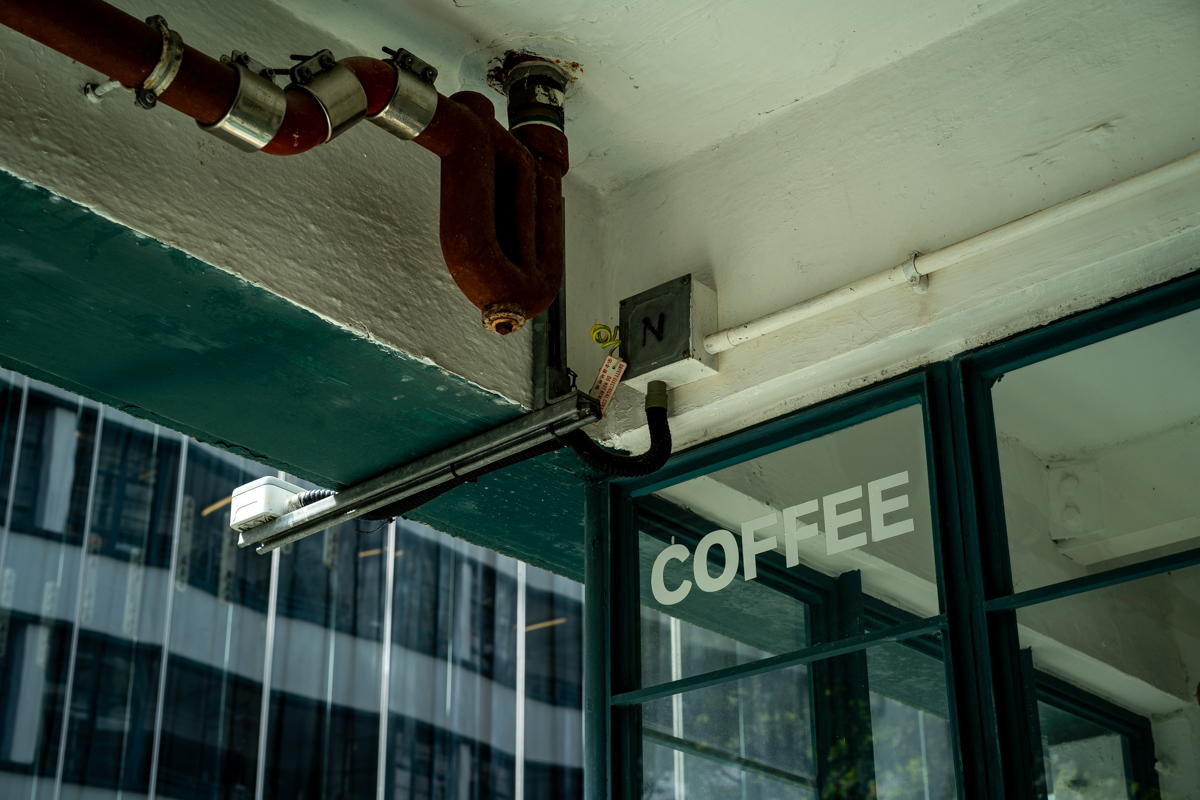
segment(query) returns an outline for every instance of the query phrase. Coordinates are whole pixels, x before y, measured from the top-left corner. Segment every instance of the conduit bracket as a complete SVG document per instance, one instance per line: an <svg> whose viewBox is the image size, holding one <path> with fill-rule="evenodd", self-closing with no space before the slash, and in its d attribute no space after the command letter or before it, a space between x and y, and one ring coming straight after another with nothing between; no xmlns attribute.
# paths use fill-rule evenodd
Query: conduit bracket
<svg viewBox="0 0 1200 800"><path fill-rule="evenodd" d="M421 458L270 521L241 532L238 542L239 547L258 545L256 553L264 554L290 543L437 486L565 435L601 418L599 401L582 392L574 391L560 401L442 450Z"/></svg>
<svg viewBox="0 0 1200 800"><path fill-rule="evenodd" d="M916 259L922 254L918 251L912 251L902 266L903 272L911 289L918 294L923 294L927 291L928 285L928 276L918 273L916 266Z"/></svg>

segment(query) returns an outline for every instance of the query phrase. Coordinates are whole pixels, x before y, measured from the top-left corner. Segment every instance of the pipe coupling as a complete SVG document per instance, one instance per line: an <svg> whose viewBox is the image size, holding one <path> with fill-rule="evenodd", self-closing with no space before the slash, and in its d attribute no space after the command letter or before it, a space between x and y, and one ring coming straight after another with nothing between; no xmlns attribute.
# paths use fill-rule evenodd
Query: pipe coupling
<svg viewBox="0 0 1200 800"><path fill-rule="evenodd" d="M436 69L402 49L394 50L384 49L393 56L389 60L396 72L396 84L388 105L377 114L367 117L368 120L401 139L410 140L421 134L431 121L437 109L438 94L433 85L437 75Z"/></svg>
<svg viewBox="0 0 1200 800"><path fill-rule="evenodd" d="M520 63L510 69L504 83L505 92L508 98L509 129L514 130L525 125L538 124L549 125L561 131L565 131L565 91L568 78L566 73L551 62L533 60Z"/></svg>
<svg viewBox="0 0 1200 800"><path fill-rule="evenodd" d="M366 92L353 71L335 61L330 50L322 50L313 56L306 58L290 70L293 81L286 89L298 89L307 93L315 99L326 117L328 132L323 143L327 143L366 117L368 103Z"/></svg>
<svg viewBox="0 0 1200 800"><path fill-rule="evenodd" d="M239 75L238 86L235 98L230 108L220 120L209 125L198 124L201 129L245 152L255 152L260 150L272 140L282 125L286 111L286 98L283 90L270 80L273 71L264 67L244 53L235 50L231 56L222 56L222 62L230 64Z"/></svg>

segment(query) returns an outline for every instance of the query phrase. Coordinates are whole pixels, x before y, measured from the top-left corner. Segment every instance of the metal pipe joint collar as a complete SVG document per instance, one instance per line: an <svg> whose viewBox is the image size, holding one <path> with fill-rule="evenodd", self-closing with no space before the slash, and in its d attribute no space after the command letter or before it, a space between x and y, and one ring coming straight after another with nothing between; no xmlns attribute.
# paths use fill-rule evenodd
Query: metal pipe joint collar
<svg viewBox="0 0 1200 800"><path fill-rule="evenodd" d="M508 98L509 129L514 130L525 125L538 124L549 125L561 131L565 131L565 90L569 77L566 72L551 62L532 60L518 64L511 68L504 83L505 92Z"/></svg>
<svg viewBox="0 0 1200 800"><path fill-rule="evenodd" d="M393 51L384 49L393 56L389 61L396 71L396 81L392 96L387 105L377 114L367 117L368 120L401 139L410 140L421 134L430 123L437 109L438 95L434 85L437 73L435 69L403 49Z"/></svg>
<svg viewBox="0 0 1200 800"><path fill-rule="evenodd" d="M201 129L245 152L255 152L260 150L272 140L282 125L287 107L284 91L269 78L274 72L264 67L244 53L235 50L231 56L222 56L222 62L230 64L239 75L238 88L232 105L221 119L209 125L198 124Z"/></svg>
<svg viewBox="0 0 1200 800"><path fill-rule="evenodd" d="M324 144L347 130L366 116L368 101L365 90L352 70L334 61L332 54L327 50L323 50L292 68L291 73L295 82L289 85L286 89L299 89L313 97L322 108L328 124L328 131Z"/></svg>

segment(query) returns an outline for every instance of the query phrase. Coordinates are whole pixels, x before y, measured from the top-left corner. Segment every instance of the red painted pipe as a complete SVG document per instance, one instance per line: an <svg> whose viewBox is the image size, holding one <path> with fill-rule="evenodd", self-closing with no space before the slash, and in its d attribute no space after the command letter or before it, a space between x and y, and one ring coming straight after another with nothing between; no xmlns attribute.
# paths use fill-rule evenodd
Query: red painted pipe
<svg viewBox="0 0 1200 800"><path fill-rule="evenodd" d="M480 94L465 92L450 98L439 96L435 117L416 141L442 158L440 231L443 254L452 275L465 296L484 312L485 325L500 334L510 333L547 308L559 291L564 267L561 180L568 167L565 135L543 124L523 127L515 137L495 120L492 103ZM158 29L100 0L0 0L1 23L127 86L141 86L154 69L163 47ZM185 44L185 54L175 79L158 101L206 125L221 119L234 101L238 78L233 68ZM326 141L329 125L318 103L306 91L286 91L287 110L281 128L262 151L274 155L300 154ZM392 65L377 59L354 56L339 62L354 72L366 91L369 116L378 113L389 103L397 76Z"/></svg>

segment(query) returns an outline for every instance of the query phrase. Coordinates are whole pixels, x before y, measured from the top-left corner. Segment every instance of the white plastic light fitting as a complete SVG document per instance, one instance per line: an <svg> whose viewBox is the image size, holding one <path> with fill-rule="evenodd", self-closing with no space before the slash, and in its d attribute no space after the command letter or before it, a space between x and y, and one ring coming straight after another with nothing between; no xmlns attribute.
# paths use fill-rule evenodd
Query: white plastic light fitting
<svg viewBox="0 0 1200 800"><path fill-rule="evenodd" d="M235 530L243 531L286 514L287 503L292 497L301 492L302 488L275 477L267 476L237 488L232 494L230 526Z"/></svg>

